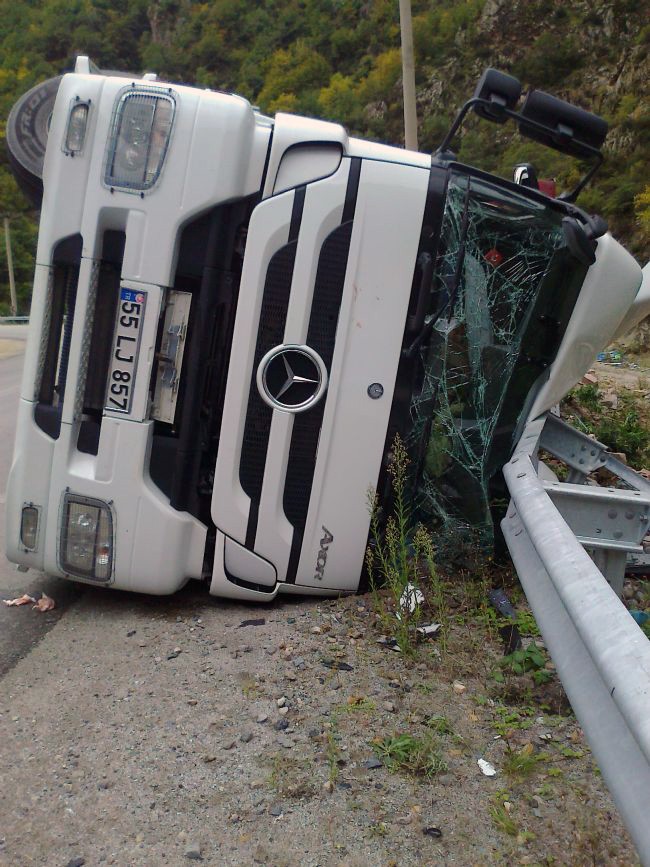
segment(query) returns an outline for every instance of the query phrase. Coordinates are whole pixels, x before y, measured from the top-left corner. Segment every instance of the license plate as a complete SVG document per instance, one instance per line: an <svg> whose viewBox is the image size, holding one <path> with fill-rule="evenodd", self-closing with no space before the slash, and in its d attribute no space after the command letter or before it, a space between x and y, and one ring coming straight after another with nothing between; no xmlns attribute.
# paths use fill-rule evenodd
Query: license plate
<svg viewBox="0 0 650 867"><path fill-rule="evenodd" d="M142 323L146 302L146 292L121 287L120 293L112 357L109 374L105 407L108 411L130 413L136 373Z"/></svg>

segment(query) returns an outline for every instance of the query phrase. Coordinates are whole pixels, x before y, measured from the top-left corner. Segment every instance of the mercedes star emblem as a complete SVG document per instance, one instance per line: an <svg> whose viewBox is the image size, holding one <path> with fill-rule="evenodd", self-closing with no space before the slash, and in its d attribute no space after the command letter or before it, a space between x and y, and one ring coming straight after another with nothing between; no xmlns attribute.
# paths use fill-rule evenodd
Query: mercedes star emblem
<svg viewBox="0 0 650 867"><path fill-rule="evenodd" d="M320 399L327 385L327 371L324 363L318 354L309 347L298 345L283 345L274 348L263 357L257 370L257 383L260 394L264 401L274 408L291 413L301 412L312 406Z"/></svg>

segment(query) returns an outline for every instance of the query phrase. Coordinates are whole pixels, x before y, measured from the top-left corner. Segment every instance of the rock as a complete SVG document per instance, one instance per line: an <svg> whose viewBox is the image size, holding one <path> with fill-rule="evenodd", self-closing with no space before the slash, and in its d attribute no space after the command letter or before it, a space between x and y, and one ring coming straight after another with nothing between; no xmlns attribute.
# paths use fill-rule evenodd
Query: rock
<svg viewBox="0 0 650 867"><path fill-rule="evenodd" d="M334 784L330 779L323 784L323 790L328 793L332 793L334 790Z"/></svg>
<svg viewBox="0 0 650 867"><path fill-rule="evenodd" d="M254 735L250 732L244 732L240 737L240 741L243 743L248 743L252 740L253 736Z"/></svg>
<svg viewBox="0 0 650 867"><path fill-rule="evenodd" d="M371 758L362 762L361 765L363 767L370 770L377 769L383 767L383 763L379 759L375 758Z"/></svg>
<svg viewBox="0 0 650 867"><path fill-rule="evenodd" d="M257 716L256 721L257 723L261 724L265 723L268 719L268 715L263 713Z"/></svg>
<svg viewBox="0 0 650 867"><path fill-rule="evenodd" d="M347 663L338 660L332 659L323 659L322 664L326 667L333 670L344 671L353 671L353 667Z"/></svg>
<svg viewBox="0 0 650 867"><path fill-rule="evenodd" d="M278 712L283 716L289 713L289 709L287 706L283 706L278 709Z"/></svg>
<svg viewBox="0 0 650 867"><path fill-rule="evenodd" d="M196 699L189 699L187 703L187 704L191 706L195 706L198 704L198 700Z"/></svg>
<svg viewBox="0 0 650 867"><path fill-rule="evenodd" d="M311 634L316 634L314 635L321 634L322 631L320 627L319 626L315 626L311 628Z"/></svg>
<svg viewBox="0 0 650 867"><path fill-rule="evenodd" d="M271 816L278 817L284 814L284 810L282 804L273 804L269 809L269 813Z"/></svg>
<svg viewBox="0 0 650 867"><path fill-rule="evenodd" d="M236 741L234 740L228 740L222 745L222 749L227 751L232 749L236 746Z"/></svg>
<svg viewBox="0 0 650 867"><path fill-rule="evenodd" d="M274 724L274 729L277 731L282 731L288 728L289 724L288 720L282 718Z"/></svg>
<svg viewBox="0 0 650 867"><path fill-rule="evenodd" d="M403 816L396 817L395 821L401 825L410 825L413 820L412 814L407 814Z"/></svg>
<svg viewBox="0 0 650 867"><path fill-rule="evenodd" d="M278 708L281 708L285 706L287 702L286 696L282 696L276 700L276 704Z"/></svg>
<svg viewBox="0 0 650 867"><path fill-rule="evenodd" d="M77 857L70 859L67 863L66 867L83 867L85 864L85 858L81 857Z"/></svg>
<svg viewBox="0 0 650 867"><path fill-rule="evenodd" d="M190 860L203 860L200 846L196 843L191 843L186 847L185 852L185 857Z"/></svg>
<svg viewBox="0 0 650 867"><path fill-rule="evenodd" d="M171 660L176 658L180 655L181 651L181 649L179 648L175 648L174 650L170 652L167 656L167 660Z"/></svg>
<svg viewBox="0 0 650 867"><path fill-rule="evenodd" d="M453 690L456 694L460 695L466 692L466 686L462 683L458 681L454 681L452 685Z"/></svg>
<svg viewBox="0 0 650 867"><path fill-rule="evenodd" d="M442 832L439 828L432 826L428 827L422 828L424 836L429 836L435 838L439 838L442 836Z"/></svg>
<svg viewBox="0 0 650 867"><path fill-rule="evenodd" d="M394 713L396 710L395 704L389 701L387 701L382 703L382 708L386 711L390 713Z"/></svg>

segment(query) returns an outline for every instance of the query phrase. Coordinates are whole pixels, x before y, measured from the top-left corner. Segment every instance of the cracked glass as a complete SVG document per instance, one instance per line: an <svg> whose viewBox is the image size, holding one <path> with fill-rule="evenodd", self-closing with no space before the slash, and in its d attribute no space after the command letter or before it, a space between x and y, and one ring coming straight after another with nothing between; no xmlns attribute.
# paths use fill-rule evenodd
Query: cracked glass
<svg viewBox="0 0 650 867"><path fill-rule="evenodd" d="M495 506L491 482L509 456L494 444L499 437L513 446L516 425L526 408L528 395L540 370L520 374L527 360L525 338L534 328L535 302L557 252L564 244L560 213L537 200L465 173L451 172L448 188L433 287L438 306L425 325L430 339L422 341L423 386L411 402L412 435L409 444L410 454L417 454L417 503L420 517L433 528L438 550L457 554L464 540L485 550L492 547L494 527L491 506Z"/></svg>

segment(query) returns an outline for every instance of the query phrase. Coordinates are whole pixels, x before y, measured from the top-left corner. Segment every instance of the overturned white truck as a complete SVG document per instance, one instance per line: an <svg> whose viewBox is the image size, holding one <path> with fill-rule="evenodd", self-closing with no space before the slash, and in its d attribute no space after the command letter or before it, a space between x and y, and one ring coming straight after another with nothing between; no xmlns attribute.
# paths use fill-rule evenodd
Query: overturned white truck
<svg viewBox="0 0 650 867"><path fill-rule="evenodd" d="M471 530L488 537L500 526L559 674L644 863L650 864L647 794L650 789L650 644L618 599L628 556L640 557L650 518L650 484L614 459L602 445L561 423L548 412L581 377L602 348L650 312L650 280L599 220L578 209L574 199L597 167L607 127L601 119L542 92L530 91L518 112L521 86L515 78L488 69L434 157L350 138L340 125L283 114L268 119L238 96L101 72L79 57L74 73L36 87L14 106L7 127L10 160L25 191L43 201L32 306L14 458L6 497L8 557L18 564L79 581L150 593L172 593L190 578L208 579L211 594L269 601L279 592L333 594L361 587L370 521L368 491L389 508L387 469L397 433L409 450L413 501L443 547ZM518 166L514 184L459 163L448 148L468 110L496 122L514 120L522 134L593 164L574 192L558 197L536 181L532 166ZM538 458L540 446L569 465L568 480L560 483ZM584 483L601 466L619 480L611 489Z"/></svg>
<svg viewBox="0 0 650 867"><path fill-rule="evenodd" d="M101 73L83 56L72 73L33 89L13 108L7 139L16 175L28 192L40 195L39 146L44 152L41 218L30 325L14 458L7 494L7 556L18 564L80 581L157 594L173 593L190 578L208 578L212 594L267 601L279 592L330 593L358 590L369 532L368 489L389 497L385 471L396 432L406 441L412 458L414 497L430 520L491 529L503 474L526 422L545 414L581 376L614 334L648 312L640 267L596 219L575 206L575 194L554 198L539 191L531 168L519 168L516 185L457 162L448 147L463 115L471 108L491 121L515 120L523 134L598 165L606 122L540 91L530 92L518 113L521 87L514 78L489 69L434 158L350 137L340 125L284 114L266 118L239 96L140 78Z"/></svg>

